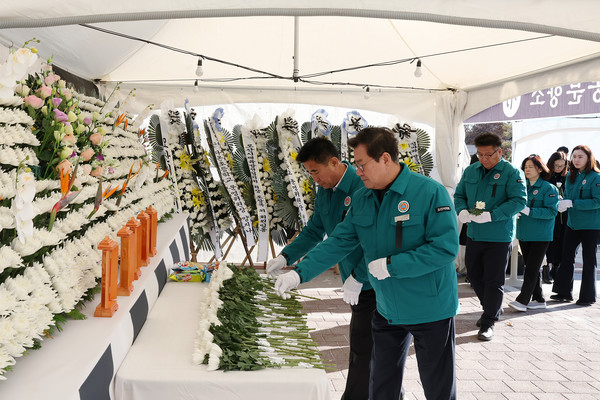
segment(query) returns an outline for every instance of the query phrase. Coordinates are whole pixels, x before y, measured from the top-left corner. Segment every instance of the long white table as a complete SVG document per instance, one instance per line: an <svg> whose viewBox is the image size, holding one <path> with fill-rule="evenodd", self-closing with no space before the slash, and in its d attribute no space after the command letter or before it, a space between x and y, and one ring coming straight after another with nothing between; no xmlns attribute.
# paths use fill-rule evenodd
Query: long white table
<svg viewBox="0 0 600 400"><path fill-rule="evenodd" d="M117 400L265 400L273 399L298 400L330 400L327 375L323 370L300 368L267 369L255 371L208 371L206 365L192 365L192 352L202 306L200 299L202 293L207 287L207 283L169 282L165 286L162 294L149 314L145 325L117 372L115 382L115 394Z"/></svg>
<svg viewBox="0 0 600 400"><path fill-rule="evenodd" d="M41 349L33 351L19 359L11 372L6 373L7 381L0 381L0 400L115 400L112 388L114 376L130 347L140 332L148 314L165 286L168 270L174 262L189 259L189 252L187 214L175 214L172 219L158 226L157 255L152 257L148 267L142 267L142 276L134 282L134 290L130 296L119 296L117 300L119 308L111 318L97 318L93 316L96 307L101 299L99 294L81 310L88 318L84 320L70 320L63 325L64 330L55 334L53 338L44 340Z"/></svg>

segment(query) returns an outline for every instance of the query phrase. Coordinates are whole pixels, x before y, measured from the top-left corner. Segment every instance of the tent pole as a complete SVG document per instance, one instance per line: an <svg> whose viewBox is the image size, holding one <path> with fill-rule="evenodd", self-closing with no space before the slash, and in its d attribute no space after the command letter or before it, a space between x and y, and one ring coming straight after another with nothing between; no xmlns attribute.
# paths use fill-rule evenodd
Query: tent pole
<svg viewBox="0 0 600 400"><path fill-rule="evenodd" d="M295 15L294 20L294 44L293 67L293 78L294 82L298 82L299 69L298 64L299 66L299 17Z"/></svg>

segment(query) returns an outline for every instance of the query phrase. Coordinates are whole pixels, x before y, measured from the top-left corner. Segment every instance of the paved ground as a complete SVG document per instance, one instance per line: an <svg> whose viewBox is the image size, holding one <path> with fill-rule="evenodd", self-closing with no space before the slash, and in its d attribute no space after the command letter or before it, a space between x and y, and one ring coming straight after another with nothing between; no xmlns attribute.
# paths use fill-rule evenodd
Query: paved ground
<svg viewBox="0 0 600 400"><path fill-rule="evenodd" d="M472 288L460 278L459 282L460 312L456 318L456 330L457 386L459 399L586 400L600 399L600 304L589 307L580 307L572 303L548 303L548 309L523 313L515 311L508 307L508 303L516 298L518 291L508 287L504 302L504 313L496 327L494 341L482 342L476 339L477 330L475 323L481 313L480 306ZM339 400L344 388L348 363L348 328L350 317L350 308L342 301L341 279L330 270L301 287L302 293L323 299L319 301L304 300L310 327L314 328L313 336L320 345L324 358L337 365L337 370L328 373L333 400ZM407 392L407 399L425 399L419 379L414 351L411 347L406 369L404 387ZM548 300L551 285L544 285L544 292ZM575 281L575 290L579 291L579 282Z"/></svg>

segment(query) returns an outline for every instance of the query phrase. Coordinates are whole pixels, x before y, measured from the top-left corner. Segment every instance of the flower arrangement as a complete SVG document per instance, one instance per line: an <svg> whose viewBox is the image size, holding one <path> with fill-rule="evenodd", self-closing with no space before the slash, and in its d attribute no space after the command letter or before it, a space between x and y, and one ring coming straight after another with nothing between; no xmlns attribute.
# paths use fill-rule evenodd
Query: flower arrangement
<svg viewBox="0 0 600 400"><path fill-rule="evenodd" d="M428 151L430 144L430 139L428 134L422 129L415 129L406 123L402 125L398 123L391 129L398 135L399 151L399 160L405 163L411 171L419 173L428 176L433 167L433 159L431 155Z"/></svg>
<svg viewBox="0 0 600 400"><path fill-rule="evenodd" d="M203 307L193 351L193 364L208 364L208 370L255 370L270 367L292 366L310 368L325 368L314 342L310 336L300 303L294 298L285 300L275 294L272 282L259 277L254 269L229 267L224 260L213 273L202 302L205 306Z"/></svg>
<svg viewBox="0 0 600 400"><path fill-rule="evenodd" d="M302 226L306 225L308 219L312 213L314 206L314 199L316 195L312 179L296 160L297 153L301 145L298 134L298 124L293 118L293 112L291 110L278 117L276 124L281 152L278 157L282 160L282 164L287 172L285 179L287 183L288 197L294 199L294 205L298 208L299 216Z"/></svg>
<svg viewBox="0 0 600 400"><path fill-rule="evenodd" d="M234 141L229 132L222 127L221 122L223 115L223 108L217 108L209 120L205 122L205 130L209 147L210 154L219 174L221 182L223 183L227 193L234 219L243 232L247 246L251 246L255 244L256 232L254 228L254 221L256 221L256 211L255 204L252 203L248 194L251 189L251 183L241 181L239 175L234 174L235 166L234 158L231 153L236 149L228 145ZM238 161L241 162L241 155L238 155ZM250 189L243 190L246 185Z"/></svg>
<svg viewBox="0 0 600 400"><path fill-rule="evenodd" d="M83 318L77 309L81 302L91 298L101 275L101 254L96 245L107 235L118 241L116 231L128 220L152 204L161 218L167 217L173 208L172 188L167 180L155 182L143 146L124 113L112 119L112 109L104 101L78 94L46 65L42 71L18 78L10 97L0 98L0 170L0 257L3 261L0 267L0 379L5 379L4 375L27 350L39 348L43 339L52 335L54 329L61 329L66 317ZM102 204L97 201L97 192L104 194ZM107 183L108 190L101 191L103 179ZM13 51L22 56L34 51ZM119 146L128 146L128 151L120 151ZM118 194L112 197L105 195L111 192ZM126 190L133 186L136 190Z"/></svg>

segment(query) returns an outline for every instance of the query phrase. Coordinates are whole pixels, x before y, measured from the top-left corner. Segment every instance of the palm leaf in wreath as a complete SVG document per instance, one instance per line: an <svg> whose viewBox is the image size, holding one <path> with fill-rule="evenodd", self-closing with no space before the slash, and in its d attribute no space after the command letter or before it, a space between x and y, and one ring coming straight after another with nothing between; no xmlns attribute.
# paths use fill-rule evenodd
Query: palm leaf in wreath
<svg viewBox="0 0 600 400"><path fill-rule="evenodd" d="M338 153L342 152L341 151L341 126L337 125L332 126L332 127L330 136L331 140L337 149Z"/></svg>
<svg viewBox="0 0 600 400"><path fill-rule="evenodd" d="M233 154L236 150L237 149L236 144L237 141L236 136L233 132L229 132L229 131L223 128L221 132L226 143L230 153Z"/></svg>
<svg viewBox="0 0 600 400"><path fill-rule="evenodd" d="M213 251L214 249L214 245L207 232L203 232L195 235L190 235L193 242L197 245L199 249L206 251Z"/></svg>
<svg viewBox="0 0 600 400"><path fill-rule="evenodd" d="M293 230L298 230L300 226L298 209L293 205L293 201L289 197L287 187L288 184L285 180L286 174L282 174L278 173L273 175L273 190L277 198L274 207L276 213L283 221L287 227Z"/></svg>
<svg viewBox="0 0 600 400"><path fill-rule="evenodd" d="M301 126L300 134L300 138L303 145L304 144L309 140L312 138L312 123L310 122L304 122Z"/></svg>
<svg viewBox="0 0 600 400"><path fill-rule="evenodd" d="M153 163L159 163L160 169L166 170L166 163L164 158L163 147L162 135L160 125L160 119L158 115L155 114L151 116L147 130L148 130L148 135L149 141L151 145L152 153L151 158Z"/></svg>
<svg viewBox="0 0 600 400"><path fill-rule="evenodd" d="M432 155L427 151L430 147L431 142L429 134L425 131L423 129L417 128L416 132L417 136L418 150L420 159L425 175L429 176L433 168L434 164Z"/></svg>
<svg viewBox="0 0 600 400"><path fill-rule="evenodd" d="M235 147L235 151L237 152L239 151L244 152L244 148L242 134L241 128L242 126L238 124L234 126L233 131L233 143Z"/></svg>
<svg viewBox="0 0 600 400"><path fill-rule="evenodd" d="M274 207L275 213L289 229L296 230L299 228L299 215L297 207L293 205L293 201L288 195L287 182L284 180L288 173L281 167L282 161L279 157L281 150L279 147L279 141L276 127L277 123L277 119L267 127L267 134L266 153L273 172L272 179L273 190L276 201Z"/></svg>

